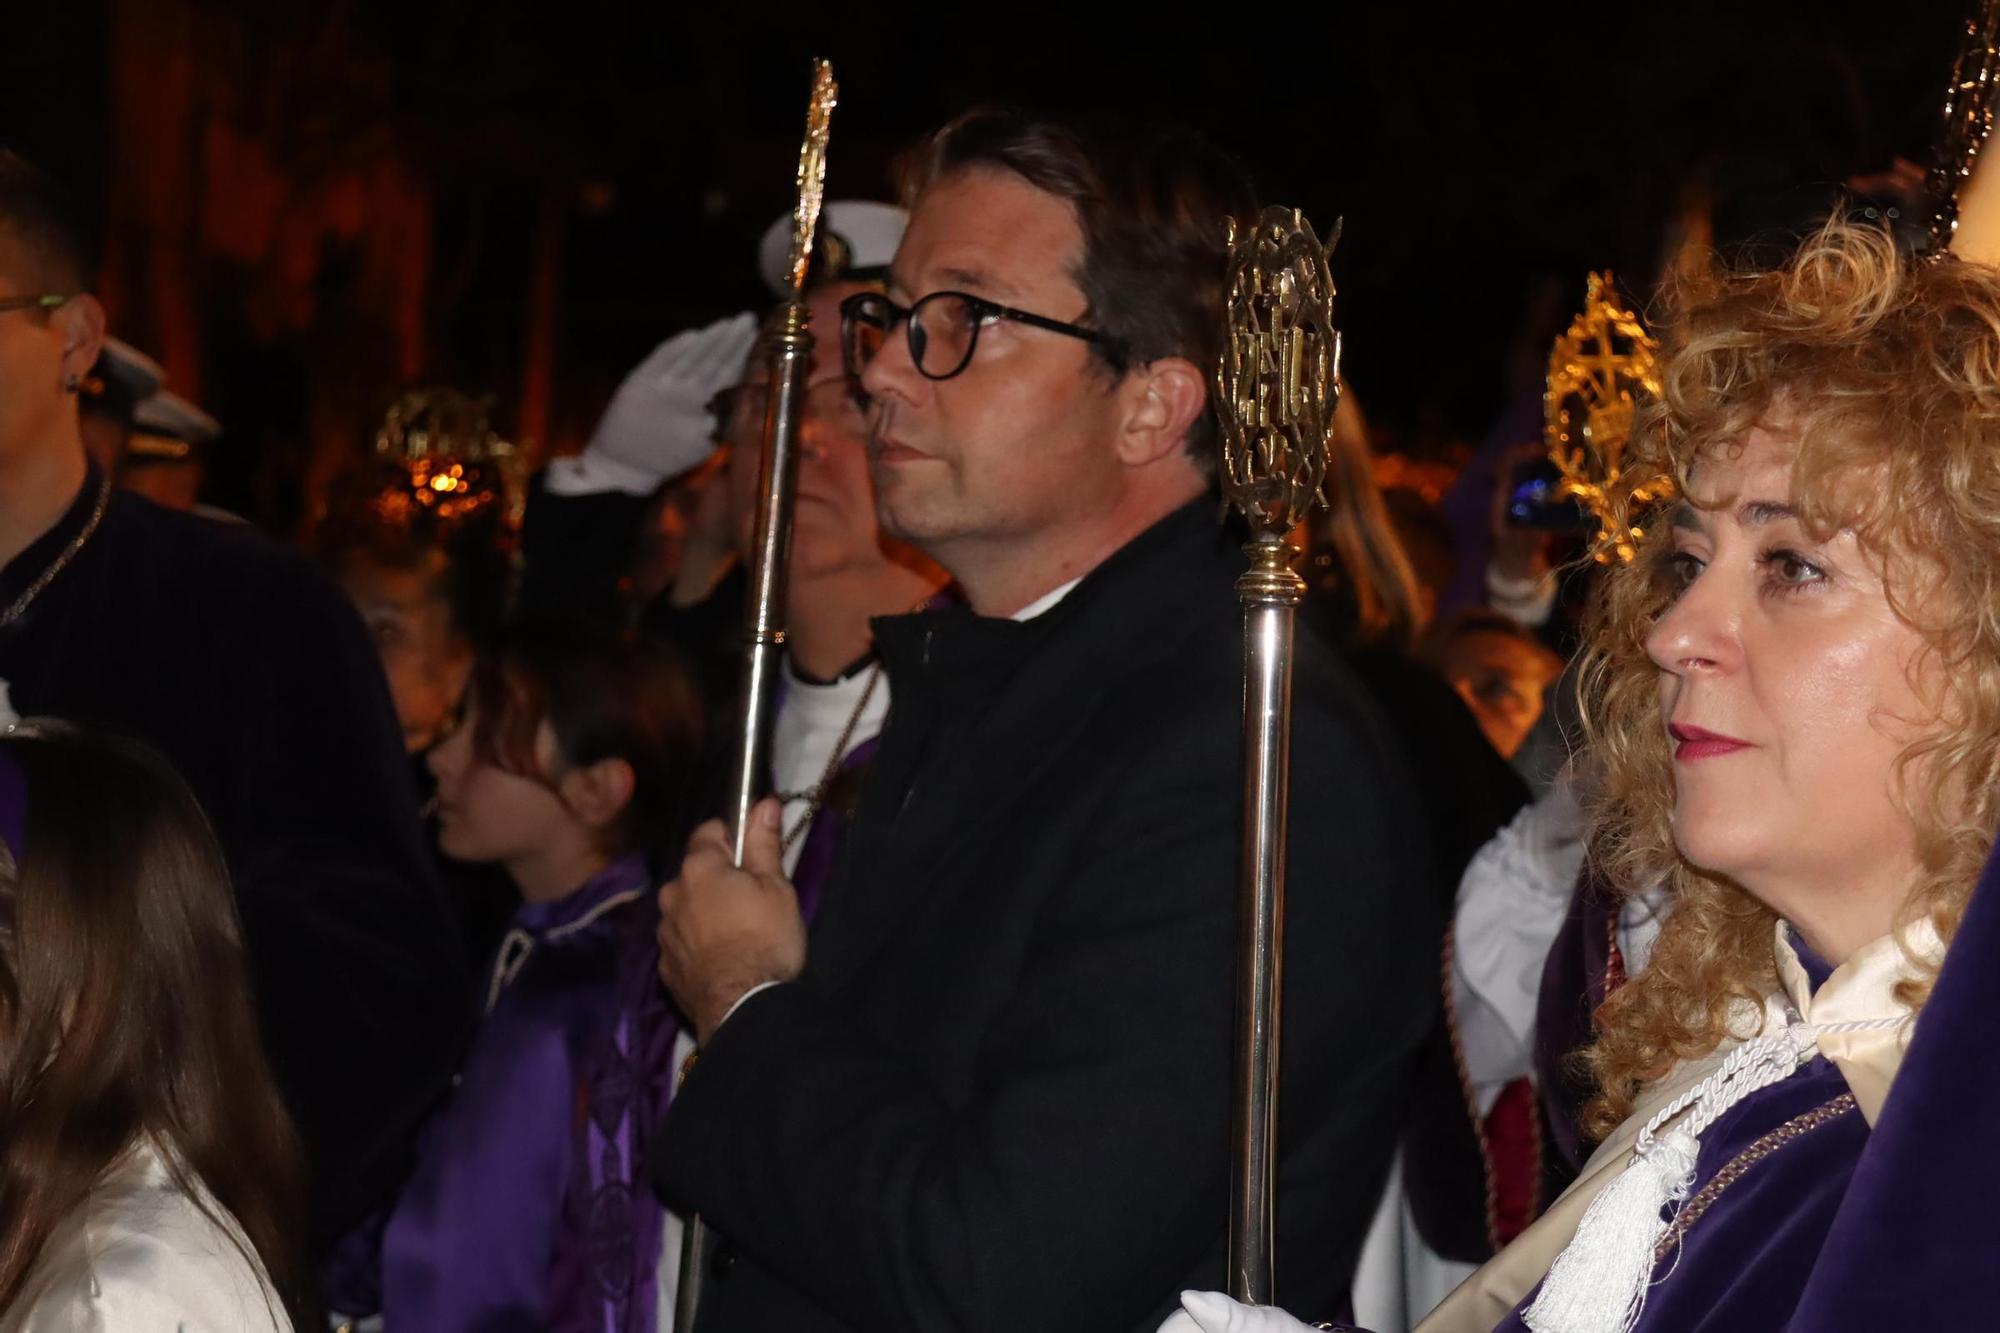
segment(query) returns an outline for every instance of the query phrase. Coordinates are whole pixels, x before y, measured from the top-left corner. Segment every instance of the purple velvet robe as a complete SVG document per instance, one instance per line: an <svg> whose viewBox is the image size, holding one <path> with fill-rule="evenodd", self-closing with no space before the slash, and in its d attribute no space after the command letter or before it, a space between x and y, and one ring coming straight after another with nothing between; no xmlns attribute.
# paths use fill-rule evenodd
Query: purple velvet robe
<svg viewBox="0 0 2000 1333"><path fill-rule="evenodd" d="M457 1330L544 1329L601 1333L652 1333L656 1325L655 1278L664 1214L644 1183L644 1159L671 1090L670 1056L677 1025L657 976L653 879L642 857L619 860L560 901L522 906L502 947L503 962L532 940L516 975L502 985L467 1054L452 1097L426 1130L420 1162L387 1224L382 1244L381 1310L390 1329Z"/></svg>
<svg viewBox="0 0 2000 1333"><path fill-rule="evenodd" d="M1993 1126L2000 1121L2000 1069L1993 1057L1995 1023L2000 1017L2000 849L1995 849L1972 895L1872 1135L1860 1159L1787 1333L1857 1333L1885 1329L1969 1329L1994 1327L2000 1319L2000 1151L1993 1146Z"/></svg>

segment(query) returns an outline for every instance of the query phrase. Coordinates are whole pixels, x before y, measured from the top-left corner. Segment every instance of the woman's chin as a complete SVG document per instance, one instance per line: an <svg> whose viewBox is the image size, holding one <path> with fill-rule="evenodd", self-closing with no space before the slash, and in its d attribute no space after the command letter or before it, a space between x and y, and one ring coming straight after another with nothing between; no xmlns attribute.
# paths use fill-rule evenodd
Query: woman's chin
<svg viewBox="0 0 2000 1333"><path fill-rule="evenodd" d="M1673 830L1676 849L1688 864L1704 874L1742 882L1745 874L1762 862L1767 840L1762 829L1749 827L1740 810L1733 818L1717 815L1706 818L1685 816L1677 810Z"/></svg>

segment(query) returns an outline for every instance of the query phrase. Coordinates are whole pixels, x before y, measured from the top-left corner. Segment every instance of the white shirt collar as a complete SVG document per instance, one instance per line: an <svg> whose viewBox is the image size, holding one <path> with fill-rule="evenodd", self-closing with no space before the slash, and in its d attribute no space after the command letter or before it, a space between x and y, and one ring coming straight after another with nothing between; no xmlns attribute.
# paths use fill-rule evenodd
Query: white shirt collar
<svg viewBox="0 0 2000 1333"><path fill-rule="evenodd" d="M1081 581L1081 575L1057 587L1011 615L1009 619L1019 622L1028 621L1050 610L1064 599Z"/></svg>

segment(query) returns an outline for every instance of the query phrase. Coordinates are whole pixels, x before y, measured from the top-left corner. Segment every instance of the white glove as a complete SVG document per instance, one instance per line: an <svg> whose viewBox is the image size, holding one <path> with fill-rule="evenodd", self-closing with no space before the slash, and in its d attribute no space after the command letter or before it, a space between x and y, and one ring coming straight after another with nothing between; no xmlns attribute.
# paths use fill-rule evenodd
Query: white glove
<svg viewBox="0 0 2000 1333"><path fill-rule="evenodd" d="M741 382L746 359L758 336L758 322L747 312L698 329L685 331L663 342L620 384L581 455L549 464L544 483L555 494L576 495L618 490L637 495L649 494L664 482L689 471L706 459L715 447L710 402L718 392Z"/></svg>
<svg viewBox="0 0 2000 1333"><path fill-rule="evenodd" d="M1184 1291L1181 1295L1182 1311L1171 1316L1156 1333L1311 1333L1310 1327L1277 1307L1256 1307L1243 1305L1223 1293Z"/></svg>

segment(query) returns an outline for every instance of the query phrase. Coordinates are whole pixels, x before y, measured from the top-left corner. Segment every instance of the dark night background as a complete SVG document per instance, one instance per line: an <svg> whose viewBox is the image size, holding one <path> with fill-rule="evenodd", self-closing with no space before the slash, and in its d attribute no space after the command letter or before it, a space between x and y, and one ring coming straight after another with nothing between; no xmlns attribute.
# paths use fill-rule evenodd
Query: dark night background
<svg viewBox="0 0 2000 1333"><path fill-rule="evenodd" d="M756 235L787 206L811 55L831 57L843 87L830 152L829 196L885 196L897 152L952 112L980 100L1166 116L1203 131L1250 165L1267 197L1347 225L1335 262L1351 380L1388 446L1429 452L1479 434L1579 299L1585 270L1608 265L1643 279L1695 172L1758 195L1925 159L1965 0L1854 5L1755 0L1658 6L1353 4L1102 9L1078 5L637 4L636 0L460 0L395 5L287 0L112 0L34 5L6 0L9 52L0 86L0 139L64 177L104 222L113 328L149 351L229 428L209 478L214 496L279 529L296 524L312 481L364 442L391 395L407 383L441 381L496 395L496 422L539 449L575 447L615 381L664 335L762 300L752 266Z"/></svg>

